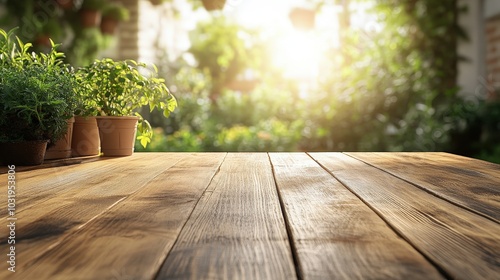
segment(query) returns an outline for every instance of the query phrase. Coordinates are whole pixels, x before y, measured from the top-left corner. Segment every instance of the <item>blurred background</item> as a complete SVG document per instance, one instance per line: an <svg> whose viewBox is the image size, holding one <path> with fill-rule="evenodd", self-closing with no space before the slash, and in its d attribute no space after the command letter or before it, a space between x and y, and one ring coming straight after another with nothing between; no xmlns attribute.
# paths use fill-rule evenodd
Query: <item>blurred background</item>
<svg viewBox="0 0 500 280"><path fill-rule="evenodd" d="M137 143L135 151L445 151L500 163L500 1L494 0L238 0L79 0L0 0L0 26L5 29L20 25L20 35L42 50L48 46L48 37L61 44L68 61L75 66L84 66L97 58L130 59L156 64L171 91L178 99L179 107L169 120L156 113L142 112L155 128L153 141L146 150ZM101 12L99 19L90 22L83 19L83 14L92 8ZM104 7L116 2L127 11L115 15ZM115 29L108 29L107 21L113 18L119 21Z"/></svg>

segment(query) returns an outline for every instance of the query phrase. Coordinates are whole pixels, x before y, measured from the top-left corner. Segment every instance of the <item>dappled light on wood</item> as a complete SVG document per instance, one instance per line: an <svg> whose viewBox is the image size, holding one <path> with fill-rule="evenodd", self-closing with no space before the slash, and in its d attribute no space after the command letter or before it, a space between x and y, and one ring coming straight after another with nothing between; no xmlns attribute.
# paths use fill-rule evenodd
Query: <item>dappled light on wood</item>
<svg viewBox="0 0 500 280"><path fill-rule="evenodd" d="M15 254L18 260L14 279L128 279L212 278L237 279L324 279L383 278L406 279L494 279L500 272L498 262L500 247L499 202L492 198L500 185L499 165L443 153L136 153L130 157L104 158L80 164L61 162L59 166L42 166L34 170L17 170L16 180L22 188L15 200L20 210L16 214ZM0 168L0 182L7 182L9 170ZM0 278L12 277L13 273L3 268ZM7 192L0 192L0 200L7 201Z"/></svg>

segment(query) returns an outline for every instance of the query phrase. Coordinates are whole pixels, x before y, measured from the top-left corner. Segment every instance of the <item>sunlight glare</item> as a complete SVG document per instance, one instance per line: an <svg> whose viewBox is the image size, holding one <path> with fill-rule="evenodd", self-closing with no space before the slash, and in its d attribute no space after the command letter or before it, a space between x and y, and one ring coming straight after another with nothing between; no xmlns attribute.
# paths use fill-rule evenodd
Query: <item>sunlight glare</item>
<svg viewBox="0 0 500 280"><path fill-rule="evenodd" d="M273 62L275 66L283 70L286 77L291 78L305 80L312 80L318 76L319 66L322 50L320 42L315 37L312 33L297 31L293 31L278 39L273 50Z"/></svg>

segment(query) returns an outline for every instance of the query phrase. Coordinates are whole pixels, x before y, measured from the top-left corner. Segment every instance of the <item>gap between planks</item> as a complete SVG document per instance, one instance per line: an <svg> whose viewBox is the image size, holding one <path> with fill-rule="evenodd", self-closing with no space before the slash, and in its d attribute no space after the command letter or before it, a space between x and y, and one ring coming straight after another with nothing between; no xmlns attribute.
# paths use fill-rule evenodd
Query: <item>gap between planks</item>
<svg viewBox="0 0 500 280"><path fill-rule="evenodd" d="M356 159L343 154L337 154L313 153L312 157L336 178L369 204L409 242L441 268L452 278L487 279L499 274L500 269L498 265L500 241L497 233L500 232L498 224L432 195L400 179Z"/></svg>
<svg viewBox="0 0 500 280"><path fill-rule="evenodd" d="M414 279L442 279L443 275L391 227L368 206L313 159L305 153L273 153L271 157L279 192L283 202L283 212L287 220L291 240L301 272L301 277L305 279L334 279L372 278L375 274L376 278L393 278L400 279L410 277Z"/></svg>
<svg viewBox="0 0 500 280"><path fill-rule="evenodd" d="M271 168L267 154L261 153L229 153L220 171L207 189L207 195L203 196L179 236L156 279L182 278L187 279L284 279L297 278L294 266L285 225L275 187Z"/></svg>
<svg viewBox="0 0 500 280"><path fill-rule="evenodd" d="M94 208L96 205L84 204L82 214L81 205L86 200L79 200L80 197L70 189L61 188L62 192L55 196L51 193L53 197L36 204L42 207L43 211L50 211L43 214L41 211L36 211L35 215L29 215L31 210L18 211L17 215L28 216L24 218L18 217L25 222L16 230L20 233L16 243L19 247L19 259L23 259L26 265L20 267L18 273L22 273L24 269L41 257L55 248L62 242L81 230L83 225L87 225L91 221L105 213L120 203L125 198L136 192L148 183L142 181L139 187L128 190L120 191L122 194L115 198L114 191L109 191L110 199L104 197L102 209L88 211L86 208ZM44 220L49 218L56 221L65 215L71 217L79 216L81 221L74 225L74 221L79 219L69 219L73 223L60 225L62 231L49 232L45 235L31 237L30 232L38 228L34 225L46 226ZM87 188L77 185L75 189L80 195L90 191L92 193L94 187L91 182L83 178L83 182L89 185ZM131 159L127 158L121 158L116 160L115 165L119 166L124 165L129 165ZM146 177L151 181L155 177L162 173L163 168L159 165L154 170L158 169L158 171L151 172L152 177ZM178 156L174 156L174 162L169 164L167 170L182 158ZM90 168L94 165L100 166L102 162L89 163L85 168ZM131 160L140 161L145 155L138 155ZM64 210L64 206L79 205L81 207L70 207L69 212ZM81 166L69 166L65 168L84 168ZM7 270L0 271L0 279ZM121 184L117 184L120 189L122 188ZM35 181L33 184L38 185ZM38 170L34 172L42 172ZM167 157L170 155L163 155Z"/></svg>
<svg viewBox="0 0 500 280"><path fill-rule="evenodd" d="M276 191L279 201L282 214L285 224L287 235L289 245L292 250L292 256L295 268L296 274L298 280L303 280L303 273L301 269L297 248L294 242L293 233L291 228L291 224L286 213L285 205L280 191L278 186L275 167L271 159L270 153L267 153L268 159L271 167L275 185Z"/></svg>
<svg viewBox="0 0 500 280"><path fill-rule="evenodd" d="M436 185L423 181L416 177L412 177L401 172L376 161L380 157L388 157L394 159L399 160L399 164L404 164L400 155L411 155L423 161L432 162L439 164L435 159L423 158L418 156L419 153L398 153L396 157L392 154L370 152L372 153L344 153L344 154L367 164L368 165L378 169L404 181L430 194L466 210L490 220L500 225L498 210L491 210L484 207L494 207L499 205L498 201L496 204L491 200L486 198L479 201L479 204L475 204L469 205L468 201L470 197L482 199L479 196L468 191L472 186L466 186L462 183L458 183L458 186L463 186L463 190L467 192L465 196L451 192L457 188L438 189ZM500 190L496 190L490 189L492 197L499 196ZM452 157L454 155L443 153L431 153L427 156L438 155L443 155ZM468 178L469 182L474 181L474 178ZM375 157L375 162L369 160L373 157ZM489 163L489 166L494 166L494 164ZM496 183L490 184L492 186Z"/></svg>
<svg viewBox="0 0 500 280"><path fill-rule="evenodd" d="M197 202L216 170L220 165L221 156L184 154L179 160L150 180L141 188L125 198L118 204L104 212L98 217L90 221L70 238L66 238L55 248L39 259L38 265L44 268L42 272L32 268L27 275L32 277L42 275L51 279L76 279L84 274L89 279L112 279L124 277L130 277L134 279L152 278L159 268L169 249L169 244L173 242L176 230L185 222L182 211L192 209L192 205ZM197 163L200 158L211 158L200 167ZM196 172L194 176L189 176L189 172ZM167 215L173 211L180 213ZM148 238L137 238L143 236ZM180 205L183 210L179 210Z"/></svg>

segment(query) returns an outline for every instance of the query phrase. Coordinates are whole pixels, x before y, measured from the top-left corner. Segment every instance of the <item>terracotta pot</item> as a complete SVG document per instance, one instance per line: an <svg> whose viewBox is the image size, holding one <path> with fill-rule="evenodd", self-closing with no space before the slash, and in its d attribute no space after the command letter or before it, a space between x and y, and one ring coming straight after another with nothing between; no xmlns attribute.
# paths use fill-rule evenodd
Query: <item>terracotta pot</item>
<svg viewBox="0 0 500 280"><path fill-rule="evenodd" d="M11 142L0 143L0 164L5 165L39 165L43 163L44 158L48 141L49 140L42 140L38 141Z"/></svg>
<svg viewBox="0 0 500 280"><path fill-rule="evenodd" d="M222 10L224 7L226 0L202 0L202 3L204 7L207 11L220 10Z"/></svg>
<svg viewBox="0 0 500 280"><path fill-rule="evenodd" d="M315 11L313 10L302 8L295 8L290 12L289 16L291 20L294 27L298 29L305 30L310 30L314 28L315 24Z"/></svg>
<svg viewBox="0 0 500 280"><path fill-rule="evenodd" d="M139 118L134 116L123 116L119 117L105 116L96 116L101 144L101 151L104 156L128 156L133 154L137 128L137 125Z"/></svg>
<svg viewBox="0 0 500 280"><path fill-rule="evenodd" d="M41 34L37 36L35 40L35 44L38 46L50 47L51 46L50 37L49 35Z"/></svg>
<svg viewBox="0 0 500 280"><path fill-rule="evenodd" d="M82 26L86 28L97 27L100 25L101 19L101 12L96 10L85 10L80 10L80 14Z"/></svg>
<svg viewBox="0 0 500 280"><path fill-rule="evenodd" d="M64 10L69 10L73 8L74 6L74 1L72 0L56 0L56 1L60 7Z"/></svg>
<svg viewBox="0 0 500 280"><path fill-rule="evenodd" d="M239 91L247 92L253 90L256 86L258 82L259 81L253 80L236 80L231 82L226 85L227 88L232 90Z"/></svg>
<svg viewBox="0 0 500 280"><path fill-rule="evenodd" d="M67 132L64 137L57 141L54 145L47 149L45 156L45 160L56 159L67 158L71 157L71 147L73 131L73 125L75 121L75 117L73 117L67 121L68 125L67 128Z"/></svg>
<svg viewBox="0 0 500 280"><path fill-rule="evenodd" d="M113 35L118 25L118 21L112 18L107 17L103 17L101 23L100 28L102 33L104 34Z"/></svg>
<svg viewBox="0 0 500 280"><path fill-rule="evenodd" d="M82 156L88 156L99 155L100 151L100 141L96 118L94 117L85 117L75 116L75 122L73 128L73 137L71 147L73 157Z"/></svg>

